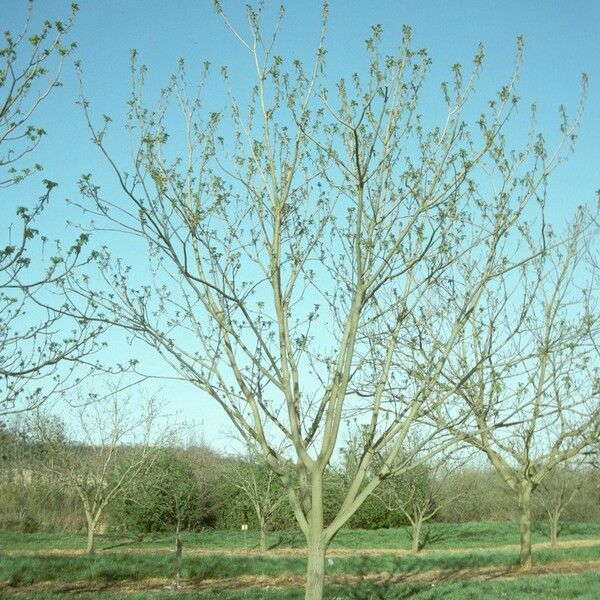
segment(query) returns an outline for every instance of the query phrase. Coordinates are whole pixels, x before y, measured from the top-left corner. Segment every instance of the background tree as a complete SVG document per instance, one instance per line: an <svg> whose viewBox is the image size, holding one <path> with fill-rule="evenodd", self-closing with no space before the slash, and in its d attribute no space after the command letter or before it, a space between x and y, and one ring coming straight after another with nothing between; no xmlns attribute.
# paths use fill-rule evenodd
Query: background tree
<svg viewBox="0 0 600 600"><path fill-rule="evenodd" d="M198 531L215 525L216 516L223 503L229 501L229 498L219 498L219 479L227 461L204 445L185 447L177 442L181 432L176 432L171 435L170 443L159 449L154 460L139 474L134 483L116 498L110 509L112 523L119 529L142 534L166 531Z"/></svg>
<svg viewBox="0 0 600 600"><path fill-rule="evenodd" d="M412 532L411 551L416 554L424 547L427 538L422 538L422 530L425 523L435 517L446 505L454 502L468 493L465 489L459 490L449 493L446 479L453 469L458 469L458 464L452 464L452 460L449 456L437 457L428 463L419 464L413 469L405 471L399 476L392 476L386 479L375 493L377 497L389 511L402 513L410 524Z"/></svg>
<svg viewBox="0 0 600 600"><path fill-rule="evenodd" d="M550 476L544 479L536 490L535 497L542 506L546 514L549 526L551 545L555 548L558 544L558 539L560 532L561 519L564 512L572 502L585 484L586 480L577 470L567 465L561 465L561 467L556 467Z"/></svg>
<svg viewBox="0 0 600 600"><path fill-rule="evenodd" d="M0 242L0 417L16 410L26 410L38 406L57 389L64 389L65 382L75 370L73 361L87 356L96 349L95 337L104 327L94 326L84 320L91 307L84 308L77 319L67 319L58 306L50 307L44 292L67 273L88 263L90 259L82 256L88 235L80 235L69 248L57 248L41 269L34 268L33 254L39 249L36 240L46 247L50 243L38 229L41 214L57 184L48 180L43 180L43 192L37 200L26 206L14 187L43 169L39 163L28 163L27 159L32 155L46 132L32 121L38 108L59 84L64 59L75 49L75 43L66 41L78 9L76 4L71 4L71 13L66 21L44 21L39 30L32 32L31 23L33 2L29 1L23 28L18 32L5 31L0 47L0 189L3 214L14 196L18 197L17 222L9 225Z"/></svg>
<svg viewBox="0 0 600 600"><path fill-rule="evenodd" d="M133 337L153 347L178 374L224 408L243 440L258 445L266 463L279 475L308 546L306 598L322 598L326 551L330 541L385 477L417 460L407 456L407 465L396 461L416 420L455 395L454 388L433 395L451 351L489 284L529 258L529 248L506 249L506 238L516 244L525 207L535 199L562 154L562 142L571 138L576 124L564 120L559 147L546 161L543 139L534 132L522 148L508 150L503 132L518 103L515 90L522 44L519 40L514 74L475 120L465 110L482 65L483 51L478 49L470 74L455 64L450 81L441 85L445 118L430 126L418 106L430 60L425 51L412 49L410 28L404 27L400 49L395 56L382 56L380 26L374 26L367 42L368 71L334 83L327 79L323 38L327 11L313 66L287 62L274 51L283 10L271 36L261 26L262 5L248 8L248 34L235 30L217 2L224 23L249 54L256 76L245 111L223 67L230 109L218 112L202 109L202 87L209 72L206 64L199 90L189 91L183 61L154 111L145 105L143 95L146 67L133 66L134 84L127 123L133 163L122 167L110 153L108 126L94 127L87 99L82 99L94 141L115 171L123 197L107 197L88 173L80 180L85 209L142 244L138 256L149 257L148 275L139 286L124 262L102 253L99 276L107 288L93 287L94 278L68 281L71 303L93 298L105 320L127 329ZM325 519L326 475L340 441L341 423L354 416L366 425L363 448L357 453L357 467L335 515ZM401 373L391 367L405 345L435 328L437 337L426 356ZM452 442L452 436L434 424L424 430L418 456L423 462ZM446 321L440 329L426 319L434 291ZM450 288L456 262L472 257L472 269ZM181 130L173 126L171 100L181 109ZM502 187L480 184L492 173L501 173ZM370 469L377 455L385 455L376 474ZM283 439L288 452L277 452ZM456 381L459 389L468 377Z"/></svg>
<svg viewBox="0 0 600 600"><path fill-rule="evenodd" d="M470 382L458 390L453 408L467 415L464 427L451 427L452 431L483 452L517 497L520 515L521 565L526 568L531 567L531 494L557 466L576 457L589 446L596 443L600 434L599 365L594 342L599 336L600 316L594 298L597 288L597 272L586 272L584 260L596 233L586 209L581 208L569 228L564 242L558 243L548 230L548 246L535 260L517 284L509 278L494 292L489 294L482 310L472 313L469 324L444 377L453 388L456 377L463 377L464 367L475 355L478 367ZM448 408L436 412L437 420L452 419Z"/></svg>
<svg viewBox="0 0 600 600"><path fill-rule="evenodd" d="M259 531L259 549L263 552L267 551L267 531L272 525L273 520L283 504L288 504L285 490L277 474L267 467L257 448L250 446L246 454L232 461L231 465L224 471L224 476L230 486L239 491L249 504L256 517Z"/></svg>
<svg viewBox="0 0 600 600"><path fill-rule="evenodd" d="M111 510L112 517L115 522L131 531L146 533L161 531L172 531L175 539L176 563L174 587L179 588L180 584L183 547L181 532L185 530L200 530L214 521L216 476L214 472L215 460L210 452L204 451L201 455L206 463L201 471L205 477L199 478L197 472L181 448L173 447L159 450L154 459L132 484L125 489L116 497ZM121 472L116 472L111 479L115 481L121 478ZM214 470L209 470L208 463L212 466Z"/></svg>
<svg viewBox="0 0 600 600"><path fill-rule="evenodd" d="M63 486L57 486L52 477L46 472L40 472L39 465L44 453L43 448L31 429L29 420L20 415L7 418L0 426L0 530L28 533L42 531L77 531L85 526L85 518L80 514L79 501L74 490Z"/></svg>
<svg viewBox="0 0 600 600"><path fill-rule="evenodd" d="M128 407L126 402L116 390L109 398L85 404L75 412L76 430L58 417L39 411L33 421L33 428L37 439L42 446L44 455L41 468L55 477L62 485L71 487L77 492L86 518L87 538L86 553L94 554L96 529L108 505L134 481L145 468L155 459L158 446L165 438L166 432L157 433L158 417L155 400L151 399L134 407Z"/></svg>
<svg viewBox="0 0 600 600"><path fill-rule="evenodd" d="M0 422L0 527L4 530L14 530L26 532L36 531L39 527L39 521L36 515L32 514L31 507L32 503L27 501L33 495L31 490L32 476L32 465L34 460L35 452L27 431L22 420L17 420L11 423Z"/></svg>

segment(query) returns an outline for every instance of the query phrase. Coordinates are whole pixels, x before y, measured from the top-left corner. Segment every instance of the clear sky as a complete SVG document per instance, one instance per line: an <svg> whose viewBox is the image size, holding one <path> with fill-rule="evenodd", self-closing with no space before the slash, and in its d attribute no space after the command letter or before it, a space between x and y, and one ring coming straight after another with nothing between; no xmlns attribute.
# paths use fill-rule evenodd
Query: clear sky
<svg viewBox="0 0 600 600"><path fill-rule="evenodd" d="M533 100L539 105L539 127L553 136L558 128L557 107L563 102L573 114L577 106L582 71L589 75L589 92L575 155L555 173L549 201L550 219L560 223L578 203L591 202L600 184L600 2L589 0L501 0L411 0L331 0L327 38L328 66L332 75L349 74L364 67L364 40L369 34L369 25L383 24L385 46L391 51L398 45L403 23L412 26L415 46L427 48L433 61L428 83L435 93L455 62L469 64L480 41L485 45L486 56L476 98L483 104L502 85L511 72L517 34L525 38L524 64L517 91L523 100L520 110L524 125L527 121L526 109ZM44 224L48 231L63 236L65 220L75 218L61 201L65 198L78 199L77 180L82 173L94 172L107 191L114 186L96 149L91 145L79 106L75 104L79 90L72 62L77 58L83 63L84 85L94 115L110 114L116 123L111 142L117 153L124 149L125 138L119 135L119 124L123 122L129 91L129 52L136 47L141 61L149 66L148 88L156 93L175 69L179 57L185 57L191 78L206 59L216 67L208 89L216 105L220 102L218 66L229 64L235 85L242 90L252 83L250 59L214 13L211 0L83 0L72 35L79 47L64 67L63 86L54 93L36 115L34 122L44 126L48 134L34 158L45 166L45 176L60 183ZM277 54L311 60L317 38L320 18L319 0L291 0L288 5ZM176 408L203 422L205 439L217 446L227 447L229 439L222 433L227 423L220 410L204 400L200 402L194 389L166 384L165 395ZM0 28L16 30L21 26L27 4L25 0L0 0ZM62 0L39 0L35 6L35 20L67 16L69 3ZM24 203L20 196L35 192L35 182L4 194L0 218L6 218L6 207ZM225 10L235 24L243 24L245 1L223 0ZM279 3L267 1L266 25L271 22Z"/></svg>

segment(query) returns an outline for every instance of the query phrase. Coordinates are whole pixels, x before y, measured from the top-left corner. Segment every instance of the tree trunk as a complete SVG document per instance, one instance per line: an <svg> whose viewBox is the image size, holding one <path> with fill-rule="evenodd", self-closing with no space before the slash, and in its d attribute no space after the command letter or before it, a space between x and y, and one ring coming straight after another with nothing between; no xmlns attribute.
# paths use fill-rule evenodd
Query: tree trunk
<svg viewBox="0 0 600 600"><path fill-rule="evenodd" d="M550 528L551 546L555 548L558 544L558 535L559 523L560 515L558 511L554 511L549 517Z"/></svg>
<svg viewBox="0 0 600 600"><path fill-rule="evenodd" d="M90 555L95 553L95 531L97 520L89 517L87 519L87 536L86 553Z"/></svg>
<svg viewBox="0 0 600 600"><path fill-rule="evenodd" d="M326 543L322 531L308 540L308 559L306 581L305 600L321 600L323 596L325 573L325 560L327 544Z"/></svg>
<svg viewBox="0 0 600 600"><path fill-rule="evenodd" d="M263 520L260 522L259 541L259 548L261 552L266 552L267 550L266 535L266 525Z"/></svg>
<svg viewBox="0 0 600 600"><path fill-rule="evenodd" d="M313 473L310 489L310 508L308 516L308 533L307 537L308 553L305 596L305 600L322 600L324 588L326 551L329 541L324 531L323 510L323 485L321 473Z"/></svg>
<svg viewBox="0 0 600 600"><path fill-rule="evenodd" d="M176 536L176 575L175 584L178 589L180 586L181 577L181 573L182 551L183 545L179 531L177 531Z"/></svg>
<svg viewBox="0 0 600 600"><path fill-rule="evenodd" d="M531 568L532 563L531 550L531 499L532 487L529 482L522 482L519 488L520 529L520 568L527 569Z"/></svg>
<svg viewBox="0 0 600 600"><path fill-rule="evenodd" d="M420 535L422 524L422 519L416 519L412 524L412 547L411 549L413 553L418 553L420 550Z"/></svg>

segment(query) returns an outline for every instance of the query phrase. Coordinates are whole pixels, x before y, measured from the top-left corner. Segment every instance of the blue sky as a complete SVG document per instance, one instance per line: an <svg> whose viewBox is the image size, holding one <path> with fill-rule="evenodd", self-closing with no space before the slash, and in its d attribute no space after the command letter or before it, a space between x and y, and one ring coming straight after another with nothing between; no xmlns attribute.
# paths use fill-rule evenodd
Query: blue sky
<svg viewBox="0 0 600 600"><path fill-rule="evenodd" d="M505 82L511 71L517 34L525 37L525 51L521 79L517 90L523 101L516 121L527 125L527 107L535 100L539 108L539 127L552 138L559 126L557 107L563 102L573 114L577 106L582 71L589 75L589 92L575 155L556 172L550 189L549 216L556 224L564 220L576 205L592 201L600 183L600 36L596 25L600 22L600 3L589 0L554 1L530 0L525 2L480 0L429 1L371 0L332 0L326 41L329 72L337 77L364 68L364 40L369 34L369 25L379 23L384 27L384 46L391 52L399 43L403 23L412 26L415 46L427 48L434 62L428 79L433 99L441 81L449 76L451 65L458 62L469 64L480 41L485 45L486 59L473 106L482 105ZM45 166L45 176L60 183L43 225L53 238L65 234L64 221L75 217L63 202L64 198L78 199L77 180L82 173L93 172L107 191L114 185L97 150L91 144L77 100L78 86L72 61L79 58L83 65L85 91L95 115L110 114L116 123L110 141L117 154L124 150L125 138L119 134L119 125L124 119L129 91L129 54L132 47L138 49L140 61L149 66L148 90L156 95L176 67L179 57L185 57L191 79L206 59L216 67L208 88L209 100L217 106L222 100L218 66L229 64L235 86L243 93L252 81L250 59L214 13L211 0L120 0L83 0L72 35L79 47L64 67L63 84L38 112L34 121L44 126L48 134L34 158ZM318 35L321 3L316 0L289 1L277 53L310 61ZM165 395L175 408L203 422L206 440L222 448L231 442L223 432L228 421L212 403L200 402L194 389L166 384ZM28 3L23 0L0 0L1 29L19 29ZM62 17L68 13L68 1L40 0L35 4L34 19ZM39 182L4 192L0 218L30 194L35 195ZM225 10L233 22L242 26L244 1L222 0ZM277 3L267 1L265 23L268 27L277 11ZM427 115L427 102L422 108Z"/></svg>

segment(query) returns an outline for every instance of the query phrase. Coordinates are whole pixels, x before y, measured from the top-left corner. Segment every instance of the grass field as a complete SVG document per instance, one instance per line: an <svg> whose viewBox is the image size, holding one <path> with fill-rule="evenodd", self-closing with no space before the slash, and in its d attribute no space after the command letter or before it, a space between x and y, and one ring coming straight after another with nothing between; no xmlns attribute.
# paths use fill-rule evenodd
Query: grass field
<svg viewBox="0 0 600 600"><path fill-rule="evenodd" d="M495 548L501 546L517 544L519 539L518 524L511 522L479 522L458 524L436 523L424 527L422 536L426 549ZM411 532L409 526L404 528L371 530L351 529L341 530L331 544L333 550L340 548L355 549L409 550L411 546ZM0 549L21 550L76 550L85 548L85 534L34 533L30 534L0 532ZM258 532L248 531L246 535L240 531L229 531L209 530L204 532L183 534L185 546L190 548L255 550L258 546ZM172 542L172 536L168 534L157 534L140 538L116 534L97 535L97 547L101 550L107 548L168 548ZM559 541L590 539L600 539L600 523L564 523ZM267 540L270 549L305 548L305 541L300 531L268 533ZM549 538L547 522L534 524L531 541L535 544L548 542Z"/></svg>
<svg viewBox="0 0 600 600"><path fill-rule="evenodd" d="M477 600L486 599L527 600L564 599L598 600L598 589L600 589L600 575L596 573L586 573L579 575L532 577L523 576L513 580L464 582L450 581L436 585L426 584L415 584L386 586L365 584L349 587L327 586L325 597L329 600L398 600L410 598L420 600ZM268 589L263 586L240 591L220 590L207 591L203 593L180 591L176 593L176 597L184 599L201 598L205 600L302 600L305 592L299 587L289 587L282 589ZM141 593L135 592L126 594L127 600L165 600L174 598L173 592L150 591ZM101 591L81 593L77 595L78 600L122 600L124 596L122 592L117 594ZM73 600L73 593L34 592L25 596L29 600Z"/></svg>
<svg viewBox="0 0 600 600"><path fill-rule="evenodd" d="M264 555L252 549L256 540L251 533L244 539L243 533L213 531L186 535L185 540L181 590L167 590L174 577L174 561L171 536L156 536L141 542L114 535L99 536L99 550L93 557L81 553L83 536L62 534L26 534L0 533L0 597L15 597L36 599L83 598L127 598L131 600L172 598L174 593L185 598L260 599L303 597L302 585L306 563L301 539L292 533L274 534L269 538L273 549ZM518 569L517 526L507 523L456 524L433 524L429 530L429 540L425 551L416 556L408 553L409 539L406 530L341 531L328 554L328 584L326 598L424 598L587 598L595 600L600 597L600 524L566 523L559 548L550 548L543 530L536 527L533 570L526 574Z"/></svg>

